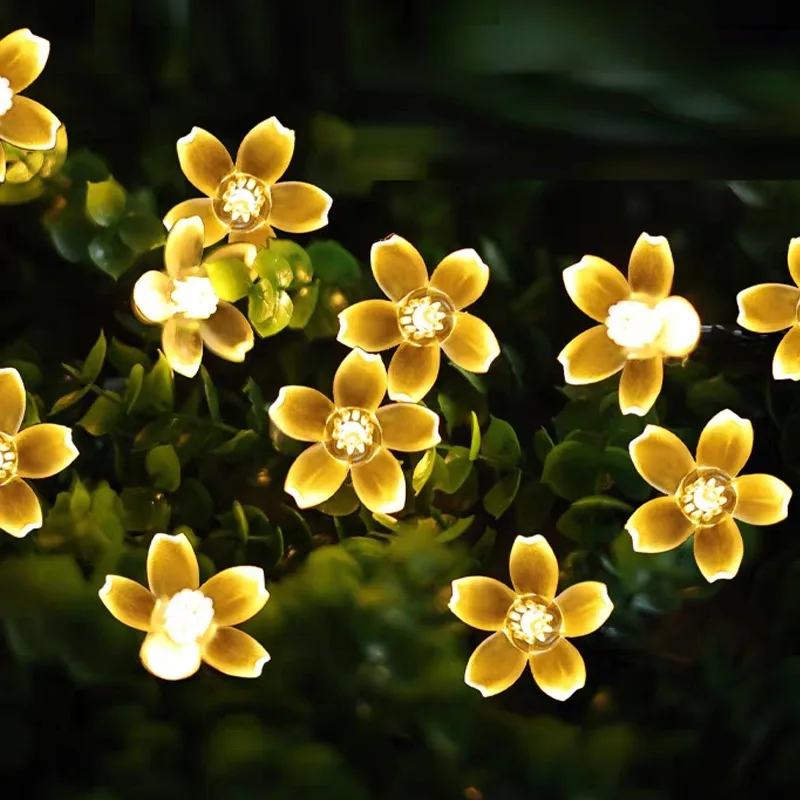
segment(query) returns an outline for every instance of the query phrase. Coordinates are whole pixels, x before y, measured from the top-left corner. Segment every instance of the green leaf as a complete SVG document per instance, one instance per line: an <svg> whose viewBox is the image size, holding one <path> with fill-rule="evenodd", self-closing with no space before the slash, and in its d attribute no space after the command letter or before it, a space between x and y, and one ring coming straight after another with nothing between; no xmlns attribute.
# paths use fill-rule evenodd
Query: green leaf
<svg viewBox="0 0 800 800"><path fill-rule="evenodd" d="M287 289L293 281L292 267L287 259L273 248L273 247L260 249L253 263L253 267L262 280L267 281L276 289Z"/></svg>
<svg viewBox="0 0 800 800"><path fill-rule="evenodd" d="M71 603L86 593L87 587L86 581L72 555L33 553L29 555L6 555L0 562L0 618L21 617L35 613L47 613Z"/></svg>
<svg viewBox="0 0 800 800"><path fill-rule="evenodd" d="M569 433L577 429L592 431L601 431L603 427L598 400L579 399L570 401L554 419L555 432L558 440L563 442Z"/></svg>
<svg viewBox="0 0 800 800"><path fill-rule="evenodd" d="M70 512L74 518L79 519L85 516L89 511L91 504L91 497L89 492L80 479L76 479L73 484L69 497L69 504Z"/></svg>
<svg viewBox="0 0 800 800"><path fill-rule="evenodd" d="M232 516L235 526L235 530L241 540L246 542L249 534L249 523L243 507L238 501L234 500L232 507Z"/></svg>
<svg viewBox="0 0 800 800"><path fill-rule="evenodd" d="M487 493L484 498L483 503L484 509L496 519L506 512L513 502L519 490L522 473L520 469L515 469L514 471L506 475L497 482Z"/></svg>
<svg viewBox="0 0 800 800"><path fill-rule="evenodd" d="M157 446L148 452L145 461L147 472L155 487L168 492L176 491L180 485L181 479L181 466L175 448L169 444Z"/></svg>
<svg viewBox="0 0 800 800"><path fill-rule="evenodd" d="M620 492L632 499L640 502L646 500L653 490L639 474L633 464L628 450L620 447L607 447L604 452L603 460L612 482Z"/></svg>
<svg viewBox="0 0 800 800"><path fill-rule="evenodd" d="M84 149L71 154L64 163L63 174L76 184L85 184L89 182L98 182L106 180L109 176L109 170L105 163L97 156L89 151Z"/></svg>
<svg viewBox="0 0 800 800"><path fill-rule="evenodd" d="M459 426L467 417L467 411L454 399L440 392L437 396L437 401L443 415L447 424L448 435L452 435L453 429Z"/></svg>
<svg viewBox="0 0 800 800"><path fill-rule="evenodd" d="M129 247L122 242L115 231L107 230L96 235L89 243L88 250L89 256L94 264L109 276L116 280L130 268L135 263L135 254Z"/></svg>
<svg viewBox="0 0 800 800"><path fill-rule="evenodd" d="M323 281L341 286L354 284L359 281L361 274L359 263L353 255L335 241L318 241L309 245L307 252L313 265L315 275Z"/></svg>
<svg viewBox="0 0 800 800"><path fill-rule="evenodd" d="M88 215L95 223L103 227L107 227L118 221L122 216L125 210L127 200L125 190L113 177L109 178L100 182L87 182L85 207Z"/></svg>
<svg viewBox="0 0 800 800"><path fill-rule="evenodd" d="M576 500L583 496L593 494L603 465L603 453L591 445L577 441L567 441L556 446L547 454L542 473L542 482L550 488L555 494L568 500Z"/></svg>
<svg viewBox="0 0 800 800"><path fill-rule="evenodd" d="M687 391L686 400L687 405L693 413L705 421L723 409L729 408L735 411L743 412L743 401L741 393L738 388L728 382L724 375L720 374L712 378L699 381L691 386Z"/></svg>
<svg viewBox="0 0 800 800"><path fill-rule="evenodd" d="M173 516L176 521L197 529L204 529L208 527L213 511L213 500L208 490L202 482L193 478L184 478L179 488L173 496L174 509Z"/></svg>
<svg viewBox="0 0 800 800"><path fill-rule="evenodd" d="M49 411L49 415L54 415L59 413L72 406L86 396L89 391L89 387L82 387L63 396L57 400Z"/></svg>
<svg viewBox="0 0 800 800"><path fill-rule="evenodd" d="M262 323L256 323L251 319L254 329L258 335L264 338L275 335L288 326L293 314L293 302L290 296L284 291L280 291L277 296L274 308L273 316L269 319Z"/></svg>
<svg viewBox="0 0 800 800"><path fill-rule="evenodd" d="M125 526L128 531L151 533L167 531L169 527L171 512L170 504L164 495L158 490L151 487L128 487L123 490L120 496L125 514Z"/></svg>
<svg viewBox="0 0 800 800"><path fill-rule="evenodd" d="M101 371L106 358L107 346L106 338L102 330L99 336L83 363L80 373L81 380L86 383L94 383L99 375Z"/></svg>
<svg viewBox="0 0 800 800"><path fill-rule="evenodd" d="M141 394L141 398L148 408L157 411L172 411L174 404L174 382L172 370L164 354L160 352L158 361L153 368L145 377Z"/></svg>
<svg viewBox="0 0 800 800"><path fill-rule="evenodd" d="M215 292L221 300L235 302L247 295L251 288L252 284L249 267L239 258L225 258L209 261L204 265Z"/></svg>
<svg viewBox="0 0 800 800"><path fill-rule="evenodd" d="M534 535L540 532L552 510L555 498L550 488L538 481L529 481L522 485L517 495L514 508L515 512L515 530L519 535L528 536Z"/></svg>
<svg viewBox="0 0 800 800"><path fill-rule="evenodd" d="M481 444L481 434L478 419L475 411L470 411L471 427L471 438L469 452L469 458L473 461L477 459Z"/></svg>
<svg viewBox="0 0 800 800"><path fill-rule="evenodd" d="M115 369L121 374L129 374L134 365L140 365L146 370L152 369L152 361L143 350L126 344L113 336L111 342L108 348L108 360Z"/></svg>
<svg viewBox="0 0 800 800"><path fill-rule="evenodd" d="M38 404L36 399L31 393L26 391L26 397L25 410L22 422L20 428L23 429L32 425L40 423L42 421L40 416Z"/></svg>
<svg viewBox="0 0 800 800"><path fill-rule="evenodd" d="M258 442L260 437L254 430L242 430L237 433L230 439L219 446L208 451L211 455L225 457L241 458L249 454Z"/></svg>
<svg viewBox="0 0 800 800"><path fill-rule="evenodd" d="M249 376L243 390L247 396L250 406L247 413L247 421L251 428L259 433L265 427L267 418L266 404L263 397L261 390L252 377Z"/></svg>
<svg viewBox="0 0 800 800"><path fill-rule="evenodd" d="M616 499L602 495L583 498L575 502L571 506L556 522L556 527L559 532L586 547L601 543L608 543L617 537L627 518L633 510L632 506Z"/></svg>
<svg viewBox="0 0 800 800"><path fill-rule="evenodd" d="M205 367L201 364L200 371L206 401L209 411L212 420L217 423L221 421L218 396L217 392L212 380Z"/></svg>
<svg viewBox="0 0 800 800"><path fill-rule="evenodd" d="M118 403L106 396L98 396L87 411L77 423L93 436L101 436L113 431L125 416L126 406L118 393L109 393L118 398Z"/></svg>
<svg viewBox="0 0 800 800"><path fill-rule="evenodd" d="M293 312L289 321L289 327L293 329L302 329L309 321L315 310L319 295L319 281L315 281L309 286L304 286L295 293L293 299Z"/></svg>
<svg viewBox="0 0 800 800"><path fill-rule="evenodd" d="M535 454L540 463L544 464L547 456L555 445L547 430L542 426L534 435L533 446Z"/></svg>
<svg viewBox="0 0 800 800"><path fill-rule="evenodd" d="M166 230L161 220L154 216L136 213L126 215L121 221L117 229L120 240L135 253L144 253L162 246L166 239Z"/></svg>
<svg viewBox="0 0 800 800"><path fill-rule="evenodd" d="M436 448L432 448L426 451L415 467L412 476L412 485L415 495L419 495L433 473L436 457Z"/></svg>
<svg viewBox="0 0 800 800"><path fill-rule="evenodd" d="M316 507L320 512L335 517L346 516L355 512L360 507L360 502L351 485L344 483L330 499L321 504Z"/></svg>
<svg viewBox="0 0 800 800"><path fill-rule="evenodd" d="M295 288L310 283L313 277L314 271L312 262L306 251L299 244L287 239L272 239L269 244L269 250L278 255L282 256L290 265L293 275L292 287Z"/></svg>
<svg viewBox="0 0 800 800"><path fill-rule="evenodd" d="M482 376L464 369L453 362L449 362L449 366L461 374L467 381L472 386L481 394L486 394L486 389L485 381Z"/></svg>
<svg viewBox="0 0 800 800"><path fill-rule="evenodd" d="M144 367L140 364L134 364L126 381L125 393L123 399L127 412L131 413L137 402L142 391L145 373Z"/></svg>
<svg viewBox="0 0 800 800"><path fill-rule="evenodd" d="M469 449L457 446L450 449L442 460L437 454L436 460L442 462L443 468L435 478L434 488L439 489L447 494L455 494L466 481L473 467L473 463L469 457Z"/></svg>
<svg viewBox="0 0 800 800"><path fill-rule="evenodd" d="M446 543L455 540L464 534L472 524L474 520L474 515L465 518L457 519L455 523L450 526L436 536L436 541L440 544Z"/></svg>
<svg viewBox="0 0 800 800"><path fill-rule="evenodd" d="M263 325L269 321L273 316L276 309L277 293L270 281L260 280L252 286L248 294L248 318L253 325Z"/></svg>
<svg viewBox="0 0 800 800"><path fill-rule="evenodd" d="M516 466L519 462L521 455L520 443L512 426L507 422L491 416L490 425L483 436L480 453L483 458L498 467L503 468L510 468Z"/></svg>

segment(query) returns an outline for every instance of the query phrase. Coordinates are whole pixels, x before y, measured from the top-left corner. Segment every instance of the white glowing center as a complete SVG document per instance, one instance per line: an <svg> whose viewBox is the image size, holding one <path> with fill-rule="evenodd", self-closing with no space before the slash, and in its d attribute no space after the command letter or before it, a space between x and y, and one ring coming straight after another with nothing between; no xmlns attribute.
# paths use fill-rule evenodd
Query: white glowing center
<svg viewBox="0 0 800 800"><path fill-rule="evenodd" d="M13 439L10 435L0 432L0 485L3 485L15 477L17 471L18 461L18 457L16 445Z"/></svg>
<svg viewBox="0 0 800 800"><path fill-rule="evenodd" d="M428 297L423 297L409 301L406 306L400 318L400 324L406 329L406 333L416 339L429 338L444 330L444 322L448 313L443 309L441 301Z"/></svg>
<svg viewBox="0 0 800 800"><path fill-rule="evenodd" d="M4 77L0 77L0 116L2 116L11 109L14 94L10 86L10 83L8 79Z"/></svg>
<svg viewBox="0 0 800 800"><path fill-rule="evenodd" d="M195 642L207 632L213 621L214 615L213 601L201 592L196 590L184 589L173 596L169 601L164 612L163 629L176 644L189 644Z"/></svg>
<svg viewBox="0 0 800 800"><path fill-rule="evenodd" d="M336 449L350 456L364 454L367 448L373 444L373 427L367 413L357 409L345 411L337 421L333 431L333 438Z"/></svg>
<svg viewBox="0 0 800 800"><path fill-rule="evenodd" d="M519 623L524 638L531 642L535 641L542 642L546 640L553 634L554 630L553 624L554 618L545 606L538 604L534 604L534 606L525 611L521 616Z"/></svg>
<svg viewBox="0 0 800 800"><path fill-rule="evenodd" d="M638 301L625 300L614 304L609 310L609 315L605 321L609 338L622 347L633 349L643 348L654 343L662 329L662 320L657 312L646 304Z"/></svg>
<svg viewBox="0 0 800 800"><path fill-rule="evenodd" d="M176 311L191 319L207 319L214 314L218 306L219 299L214 290L210 279L206 277L193 276L180 280L175 280L171 298L176 307Z"/></svg>
<svg viewBox="0 0 800 800"><path fill-rule="evenodd" d="M229 215L231 222L247 225L255 217L260 215L266 199L263 186L253 177L240 176L229 182L223 194L223 210Z"/></svg>

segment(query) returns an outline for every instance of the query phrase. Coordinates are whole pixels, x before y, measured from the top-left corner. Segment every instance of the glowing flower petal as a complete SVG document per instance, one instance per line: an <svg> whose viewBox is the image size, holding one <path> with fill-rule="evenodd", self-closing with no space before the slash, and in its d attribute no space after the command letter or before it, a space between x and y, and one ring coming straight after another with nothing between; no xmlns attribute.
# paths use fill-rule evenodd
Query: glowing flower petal
<svg viewBox="0 0 800 800"><path fill-rule="evenodd" d="M0 432L12 435L16 434L23 420L26 404L26 397L24 385L18 371L13 368L1 368L0 373Z"/></svg>
<svg viewBox="0 0 800 800"><path fill-rule="evenodd" d="M18 453L18 473L21 478L46 478L60 472L75 460L79 453L73 442L71 429L65 426L43 422L27 428L14 437Z"/></svg>
<svg viewBox="0 0 800 800"><path fill-rule="evenodd" d="M770 525L784 520L788 514L788 506L792 496L792 491L788 485L776 477L765 474L751 474L738 477L732 482L737 493L738 501L732 514L735 518L754 525Z"/></svg>
<svg viewBox="0 0 800 800"><path fill-rule="evenodd" d="M448 607L459 619L477 629L488 631L499 631L503 626L506 615L516 597L515 593L501 582L491 578L479 576L471 576L452 581L452 594Z"/></svg>
<svg viewBox="0 0 800 800"><path fill-rule="evenodd" d="M680 483L695 467L694 459L685 444L674 434L670 431L655 425L647 425L641 435L633 439L629 445L629 450L634 466L645 481L663 493L671 495L676 492Z"/></svg>
<svg viewBox="0 0 800 800"><path fill-rule="evenodd" d="M474 249L462 249L449 254L438 264L430 278L430 285L447 295L454 304L455 309L460 310L474 303L484 292L488 284L489 276L489 268Z"/></svg>
<svg viewBox="0 0 800 800"><path fill-rule="evenodd" d="M144 273L135 283L133 291L133 301L134 309L144 322L151 323L162 323L171 318L176 313L176 307L171 298L171 293L174 287L171 278L164 272L151 270Z"/></svg>
<svg viewBox="0 0 800 800"><path fill-rule="evenodd" d="M165 680L179 680L187 678L195 674L201 665L201 647L196 643L178 645L165 633L150 633L145 639L140 650L140 658L145 667L155 676Z"/></svg>
<svg viewBox="0 0 800 800"><path fill-rule="evenodd" d="M203 220L197 216L177 220L167 236L164 251L164 261L169 276L173 279L181 279L188 270L196 268L202 260L204 241L204 235Z"/></svg>
<svg viewBox="0 0 800 800"><path fill-rule="evenodd" d="M576 264L565 269L562 274L566 289L570 297L577 307L591 318L602 323L608 316L608 311L611 306L629 298L630 288L626 279L618 269L608 262L595 256L586 255Z"/></svg>
<svg viewBox="0 0 800 800"><path fill-rule="evenodd" d="M555 647L548 651L536 654L530 657L530 667L535 681L542 691L555 700L564 701L571 697L573 693L585 686L586 673L584 660L577 649L567 639L561 639Z"/></svg>
<svg viewBox="0 0 800 800"><path fill-rule="evenodd" d="M800 380L800 327L794 325L779 343L773 358L773 378L780 379Z"/></svg>
<svg viewBox="0 0 800 800"><path fill-rule="evenodd" d="M33 530L42 527L42 515L40 503L36 495L29 485L20 479L17 478L0 487L0 529L17 538L22 538Z"/></svg>
<svg viewBox="0 0 800 800"><path fill-rule="evenodd" d="M465 312L456 312L454 316L454 323L452 332L442 344L442 348L448 357L457 365L468 371L476 373L483 373L487 372L491 364L500 352L500 346L490 327L482 320Z"/></svg>
<svg viewBox="0 0 800 800"><path fill-rule="evenodd" d="M619 405L623 414L646 415L653 406L661 390L663 379L663 361L660 355L649 359L642 359L630 360L624 365L619 387Z"/></svg>
<svg viewBox="0 0 800 800"><path fill-rule="evenodd" d="M333 389L334 401L337 407L355 407L375 411L385 396L387 385L387 376L386 369L380 356L366 353L358 349L354 349L343 359L334 376Z"/></svg>
<svg viewBox="0 0 800 800"><path fill-rule="evenodd" d="M426 286L428 282L427 269L419 252L406 240L395 234L373 244L371 250L371 265L374 277L381 289L391 300L398 302L411 292Z"/></svg>
<svg viewBox="0 0 800 800"><path fill-rule="evenodd" d="M176 317L167 320L162 331L162 347L165 357L174 371L186 377L191 378L197 374L201 364L203 353L203 343L198 331L181 323Z"/></svg>
<svg viewBox="0 0 800 800"><path fill-rule="evenodd" d="M484 697L493 696L507 689L516 682L524 670L527 659L525 655L512 644L502 631L493 634L478 646L469 659L465 673L465 683L471 687L479 690Z"/></svg>
<svg viewBox="0 0 800 800"><path fill-rule="evenodd" d="M787 329L797 322L797 307L800 302L800 288L783 284L772 283L753 286L738 293L737 300L739 311L737 322L743 328L760 333L769 333Z"/></svg>
<svg viewBox="0 0 800 800"><path fill-rule="evenodd" d="M586 581L571 586L557 596L555 601L562 613L563 619L562 635L566 637L573 637L586 635L592 633L598 629L607 621L614 607L608 595L605 583L593 581Z"/></svg>
<svg viewBox="0 0 800 800"><path fill-rule="evenodd" d="M205 195L212 197L216 195L219 185L234 169L233 162L226 148L217 138L207 131L198 127L193 127L189 134L177 140L177 150L179 161L184 174L193 185Z"/></svg>
<svg viewBox="0 0 800 800"><path fill-rule="evenodd" d="M203 260L204 263L231 258L241 260L246 266L251 267L258 252L258 248L254 244L244 241L240 241L223 245L206 254Z"/></svg>
<svg viewBox="0 0 800 800"><path fill-rule="evenodd" d="M305 233L317 230L328 224L328 214L332 205L332 198L324 191L308 183L286 181L277 184L271 187L272 206L268 219L269 224L279 230L291 233Z"/></svg>
<svg viewBox="0 0 800 800"><path fill-rule="evenodd" d="M244 138L237 153L236 164L237 170L254 176L268 185L275 183L285 172L293 156L295 144L295 131L286 128L274 116L263 121L250 130Z"/></svg>
<svg viewBox="0 0 800 800"><path fill-rule="evenodd" d="M0 146L0 182L5 181L6 175L6 159L5 150Z"/></svg>
<svg viewBox="0 0 800 800"><path fill-rule="evenodd" d="M656 301L667 297L670 291L674 276L674 263L670 247L666 238L662 236L651 236L646 233L642 233L635 244L630 257L628 272L628 281L633 292L647 295Z"/></svg>
<svg viewBox="0 0 800 800"><path fill-rule="evenodd" d="M206 346L217 355L224 359L235 362L240 362L244 361L246 353L252 349L254 342L253 331L245 316L233 305L224 301L220 301L216 311L209 319L201 322L199 332Z"/></svg>
<svg viewBox="0 0 800 800"><path fill-rule="evenodd" d="M726 514L722 521L712 527L700 529L694 535L694 553L699 569L708 582L713 582L719 579L731 579L737 574L743 557L744 547L740 531L735 521Z"/></svg>
<svg viewBox="0 0 800 800"><path fill-rule="evenodd" d="M396 306L389 300L372 299L356 303L343 310L339 315L339 331L336 339L350 348L358 347L369 352L378 352L397 346L403 339L398 323Z"/></svg>
<svg viewBox="0 0 800 800"><path fill-rule="evenodd" d="M264 665L270 660L270 656L264 648L251 636L235 628L223 627L218 630L208 644L204 648L202 656L204 661L210 666L227 675L245 678L256 678L260 676Z"/></svg>
<svg viewBox="0 0 800 800"><path fill-rule="evenodd" d="M15 95L12 100L11 108L0 117L0 139L23 149L36 150L50 150L55 147L57 131L61 124L55 115L42 105L24 96Z"/></svg>
<svg viewBox="0 0 800 800"><path fill-rule="evenodd" d="M351 474L355 493L366 508L375 513L390 514L403 510L406 498L406 482L399 461L383 446L368 462L352 465Z"/></svg>
<svg viewBox="0 0 800 800"><path fill-rule="evenodd" d="M404 452L415 452L428 449L442 442L439 432L439 415L427 408L407 403L396 403L383 406L377 410L376 417L381 426L383 445L389 449Z"/></svg>
<svg viewBox="0 0 800 800"><path fill-rule="evenodd" d="M794 238L790 240L787 256L788 265L790 274L796 285L800 287L800 238Z"/></svg>
<svg viewBox="0 0 800 800"><path fill-rule="evenodd" d="M587 330L572 339L559 354L557 360L563 365L566 383L577 385L593 383L604 379L620 371L627 361L623 349L609 338L606 327L602 324Z"/></svg>
<svg viewBox="0 0 800 800"><path fill-rule="evenodd" d="M682 512L673 497L659 497L645 503L637 509L629 519L625 526L632 539L634 551L642 553L656 553L668 551L678 546L688 539L695 527Z"/></svg>
<svg viewBox="0 0 800 800"><path fill-rule="evenodd" d="M734 477L741 471L751 454L753 446L753 427L749 420L741 418L728 408L716 414L706 425L702 432L698 443L696 461L699 466L715 467Z"/></svg>
<svg viewBox="0 0 800 800"><path fill-rule="evenodd" d="M155 599L149 591L135 581L117 575L108 575L103 586L99 592L99 597L105 606L117 620L130 627L144 631L150 631L150 619L155 606Z"/></svg>
<svg viewBox="0 0 800 800"><path fill-rule="evenodd" d="M229 236L229 242L234 243L249 243L257 247L257 248L267 246L267 243L270 238L275 238L276 234L269 224L264 223L251 232L231 232Z"/></svg>
<svg viewBox="0 0 800 800"><path fill-rule="evenodd" d="M152 538L147 557L147 568L148 584L151 592L156 598L169 597L184 589L197 589L199 585L199 569L196 556L190 542L184 534L172 535L158 533Z"/></svg>
<svg viewBox="0 0 800 800"><path fill-rule="evenodd" d="M14 31L0 40L0 75L8 80L11 91L15 93L21 92L37 79L43 70L49 56L50 44L48 40L34 35L28 28Z"/></svg>
<svg viewBox="0 0 800 800"><path fill-rule="evenodd" d="M300 386L286 386L281 389L276 400L269 408L269 417L284 434L299 441L319 442L324 439L326 421L336 406L318 390Z"/></svg>
<svg viewBox="0 0 800 800"><path fill-rule="evenodd" d="M176 205L167 213L163 220L165 226L169 231L178 219L187 218L198 216L202 218L204 229L204 245L208 247L218 243L228 232L228 227L219 220L213 210L213 203L209 197L189 199Z"/></svg>
<svg viewBox="0 0 800 800"><path fill-rule="evenodd" d="M221 626L236 625L253 617L262 609L269 598L269 594L265 586L263 568L251 566L238 566L223 570L212 577L200 587L200 591L214 602L214 622Z"/></svg>
<svg viewBox="0 0 800 800"><path fill-rule="evenodd" d="M551 601L555 595L559 573L557 560L550 545L541 534L530 537L516 536L511 550L509 564L511 581L514 588L519 594L534 593Z"/></svg>
<svg viewBox="0 0 800 800"><path fill-rule="evenodd" d="M388 393L391 400L406 402L418 402L431 390L438 376L441 357L439 343L421 347L403 342L397 349L390 360L388 375Z"/></svg>
<svg viewBox="0 0 800 800"><path fill-rule="evenodd" d="M317 443L308 448L295 459L286 476L285 491L292 496L299 508L306 508L317 505L329 499L339 488L348 474L348 465L332 457L323 443Z"/></svg>
<svg viewBox="0 0 800 800"><path fill-rule="evenodd" d="M663 326L657 344L664 356L683 358L690 354L696 347L701 333L701 325L699 316L692 305L684 298L677 296L671 296L662 301L656 306L655 310L661 318Z"/></svg>

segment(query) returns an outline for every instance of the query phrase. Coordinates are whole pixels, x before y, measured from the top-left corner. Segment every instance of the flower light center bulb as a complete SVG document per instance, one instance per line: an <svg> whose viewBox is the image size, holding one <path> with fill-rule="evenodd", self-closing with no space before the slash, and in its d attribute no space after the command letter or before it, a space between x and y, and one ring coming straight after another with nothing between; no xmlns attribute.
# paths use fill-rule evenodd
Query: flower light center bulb
<svg viewBox="0 0 800 800"><path fill-rule="evenodd" d="M732 480L726 473L715 468L698 467L683 479L677 493L678 504L685 516L698 527L707 527L717 524L725 513L733 512L737 499Z"/></svg>
<svg viewBox="0 0 800 800"><path fill-rule="evenodd" d="M663 322L659 314L652 308L645 303L639 301L625 300L612 305L605 323L609 338L617 344L634 354L654 344L662 330Z"/></svg>
<svg viewBox="0 0 800 800"><path fill-rule="evenodd" d="M183 314L186 318L202 320L211 317L217 310L219 299L214 290L211 280L206 277L193 276L174 281L171 299L175 305L177 313Z"/></svg>
<svg viewBox="0 0 800 800"><path fill-rule="evenodd" d="M0 116L4 115L11 109L13 101L13 93L8 79L4 77L0 77Z"/></svg>
<svg viewBox="0 0 800 800"><path fill-rule="evenodd" d="M518 649L527 654L549 650L558 642L563 621L561 612L557 605L538 595L526 594L518 597L508 611L504 625L504 631L510 640Z"/></svg>
<svg viewBox="0 0 800 800"><path fill-rule="evenodd" d="M380 446L382 438L380 425L372 412L359 408L337 408L327 420L325 443L329 453L338 459L352 464L365 462L371 458Z"/></svg>
<svg viewBox="0 0 800 800"><path fill-rule="evenodd" d="M220 220L238 232L248 232L254 230L264 223L271 209L271 200L268 186L256 177L243 173L234 173L220 184L214 203L214 210Z"/></svg>
<svg viewBox="0 0 800 800"><path fill-rule="evenodd" d="M189 644L195 642L207 633L213 621L214 615L213 601L198 590L184 589L173 596L168 602L164 611L163 628L170 638L178 645Z"/></svg>
<svg viewBox="0 0 800 800"><path fill-rule="evenodd" d="M443 342L453 330L454 306L448 295L431 288L423 288L412 292L399 303L397 309L400 331L407 342L422 346L436 341Z"/></svg>
<svg viewBox="0 0 800 800"><path fill-rule="evenodd" d="M18 457L17 448L13 437L5 433L0 432L0 486L4 485L10 481L16 476L18 464Z"/></svg>

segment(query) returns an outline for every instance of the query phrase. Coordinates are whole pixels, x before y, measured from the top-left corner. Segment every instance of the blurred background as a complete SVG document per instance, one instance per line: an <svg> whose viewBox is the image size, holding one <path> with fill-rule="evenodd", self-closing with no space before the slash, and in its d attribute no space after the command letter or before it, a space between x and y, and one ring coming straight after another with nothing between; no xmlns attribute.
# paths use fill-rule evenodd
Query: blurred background
<svg viewBox="0 0 800 800"><path fill-rule="evenodd" d="M614 386L587 393L564 391L556 354L587 323L564 293L559 272L588 252L623 267L640 232L667 235L677 262L675 291L693 301L704 321L735 329L736 291L763 281L788 282L786 247L800 231L797 86L795 29L777 25L769 3L745 13L696 2L660 21L641 3L410 2L405 4L171 0L30 1L0 6L0 35L24 26L52 41L51 61L29 93L67 123L71 154L86 148L103 159L127 190L150 189L158 215L195 192L180 172L174 142L196 125L215 133L233 151L250 127L272 115L297 132L297 151L286 177L315 183L335 197L328 228L305 239L335 239L357 257L366 281L345 291L350 302L370 294L367 257L371 243L395 231L415 243L430 264L456 248L476 247L492 269L492 282L475 310L492 325L505 350L479 391L453 370L442 375L443 392L463 398L485 425L490 414L513 423L528 471L514 508L494 522L479 508L488 472L443 506L457 516L478 515L472 534L447 546L413 527L384 545L376 538L344 538L312 511L306 546L294 543L269 577L273 598L250 629L274 656L258 682L233 681L208 672L177 686L158 682L139 668L137 635L107 618L72 557L55 552L18 564L14 542L0 542L0 777L27 797L90 800L181 798L521 800L541 791L550 799L784 796L798 787L800 735L800 549L792 519L772 530L745 530L747 558L735 582L707 586L686 551L644 559L631 552L618 511L579 521L567 516L577 495L552 491L541 482L542 426L556 444L572 433L619 451L635 433L606 400ZM589 674L586 688L564 705L548 700L526 678L500 697L486 701L462 683L464 663L482 637L446 613L450 579L479 572L505 580L513 536L542 532L554 544L566 581L607 580L617 610L604 630L581 643ZM4 207L0 216L0 346L34 346L48 406L56 397L61 365L87 353L101 328L134 344L118 316L128 305L130 284L60 259L40 228L41 206ZM797 488L800 478L800 408L794 387L769 380L775 337L745 340L718 329L707 335L688 368L671 368L657 418L690 441L714 412L728 406L754 420L757 448L747 471L776 473ZM268 402L286 380L323 386L342 354L336 342L291 330L247 361ZM628 464L597 462L583 480L635 505L646 497ZM113 481L109 448L86 434L82 479ZM247 464L196 472L227 500ZM216 360L210 368L221 394L241 388L242 370ZM248 501L270 510L281 489L251 486ZM452 439L463 444L470 432L455 420ZM172 524L192 517L178 502ZM125 562L134 574L145 550Z"/></svg>

